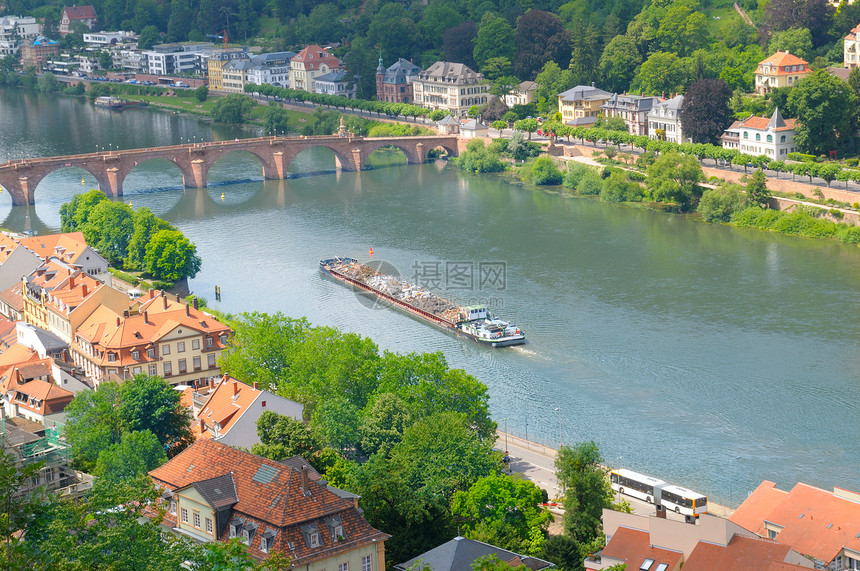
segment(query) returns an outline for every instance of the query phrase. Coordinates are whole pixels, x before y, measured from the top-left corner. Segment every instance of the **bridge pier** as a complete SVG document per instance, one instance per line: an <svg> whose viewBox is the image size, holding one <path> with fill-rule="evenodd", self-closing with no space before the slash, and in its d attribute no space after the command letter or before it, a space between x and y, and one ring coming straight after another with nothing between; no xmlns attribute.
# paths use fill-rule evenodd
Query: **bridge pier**
<svg viewBox="0 0 860 571"><path fill-rule="evenodd" d="M35 203L34 197L35 185L31 188L29 177L25 176L21 176L18 180L18 189L8 189L12 200L13 206L26 205L34 205Z"/></svg>
<svg viewBox="0 0 860 571"><path fill-rule="evenodd" d="M204 159L195 159L191 161L191 169L192 181L185 180L185 187L200 188L205 188L207 185L206 177L207 171L206 165Z"/></svg>
<svg viewBox="0 0 860 571"><path fill-rule="evenodd" d="M107 179L107 194L115 198L123 195L122 187L122 181L120 177L120 170L116 167L110 167L105 170Z"/></svg>

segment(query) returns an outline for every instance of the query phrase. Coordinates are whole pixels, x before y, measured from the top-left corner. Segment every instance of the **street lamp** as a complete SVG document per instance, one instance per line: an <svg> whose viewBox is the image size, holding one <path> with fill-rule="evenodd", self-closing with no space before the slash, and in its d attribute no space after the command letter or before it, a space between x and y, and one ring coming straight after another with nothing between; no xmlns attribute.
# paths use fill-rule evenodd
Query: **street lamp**
<svg viewBox="0 0 860 571"><path fill-rule="evenodd" d="M741 458L740 456L736 456L729 460L730 484L730 503L733 508L733 477L734 477L733 470L733 462Z"/></svg>
<svg viewBox="0 0 860 571"><path fill-rule="evenodd" d="M563 444L562 441L562 423L561 408L559 407L555 407L554 409L557 413L558 411L559 429L559 450Z"/></svg>

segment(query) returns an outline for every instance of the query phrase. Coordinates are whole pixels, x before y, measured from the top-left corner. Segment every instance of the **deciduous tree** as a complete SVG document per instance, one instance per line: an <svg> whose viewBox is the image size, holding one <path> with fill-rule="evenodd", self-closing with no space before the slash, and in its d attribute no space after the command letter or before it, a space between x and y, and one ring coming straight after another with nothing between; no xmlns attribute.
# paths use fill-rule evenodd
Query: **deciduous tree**
<svg viewBox="0 0 860 571"><path fill-rule="evenodd" d="M612 505L612 493L603 461L596 444L592 441L574 446L561 446L555 461L557 479L564 492L564 504L565 508L564 527L567 534L581 544L590 542L600 535L602 510Z"/></svg>
<svg viewBox="0 0 860 571"><path fill-rule="evenodd" d="M132 480L140 476L144 476L168 460L164 447L150 430L126 432L122 436L121 441L103 450L99 453L94 472L95 475L109 482L118 483Z"/></svg>
<svg viewBox="0 0 860 571"><path fill-rule="evenodd" d="M560 67L567 67L571 53L569 45L569 38L562 21L554 14L533 8L517 20L516 35L516 54L513 60L515 74L522 80L531 80L542 68L546 62L551 61L558 63Z"/></svg>
<svg viewBox="0 0 860 571"><path fill-rule="evenodd" d="M683 104L680 113L680 117L684 134L692 139L694 143L705 143L716 144L724 131L731 124L731 113L727 103L732 94L730 87L723 81L718 79L702 79L691 84L684 96Z"/></svg>
<svg viewBox="0 0 860 571"><path fill-rule="evenodd" d="M492 12L486 12L481 19L474 43L474 60L478 67L482 68L488 59L492 57L505 57L513 61L515 53L515 31L505 19Z"/></svg>
<svg viewBox="0 0 860 571"><path fill-rule="evenodd" d="M152 237L146 247L144 259L146 270L157 279L170 281L174 282L185 278L194 277L199 271L203 261L196 253L196 247L177 230L159 230Z"/></svg>
<svg viewBox="0 0 860 571"><path fill-rule="evenodd" d="M446 61L461 62L472 69L478 69L474 57L474 42L477 37L478 31L478 26L476 22L472 21L467 21L463 23L447 30L442 35L442 52Z"/></svg>
<svg viewBox="0 0 860 571"><path fill-rule="evenodd" d="M361 441L361 447L364 452L370 455L378 452L386 456L401 439L403 432L414 421L407 407L406 403L392 393L382 393L376 399L364 415L360 429Z"/></svg>
<svg viewBox="0 0 860 571"><path fill-rule="evenodd" d="M322 446L306 424L300 420L296 420L288 416L280 415L271 411L264 411L257 420L257 432L261 442L252 447L253 453L275 460L282 460L296 455L300 455L310 462L322 450Z"/></svg>
<svg viewBox="0 0 860 571"><path fill-rule="evenodd" d="M818 70L803 80L792 90L788 99L789 103L796 112L798 121L795 138L799 148L810 154L824 154L843 145L851 135L857 118L857 99L847 83L823 70Z"/></svg>
<svg viewBox="0 0 860 571"><path fill-rule="evenodd" d="M647 169L647 185L653 199L660 202L677 203L683 211L694 205L695 200L699 194L698 182L704 179L702 169L697 159L693 156L685 155L673 151L664 153Z"/></svg>
<svg viewBox="0 0 860 571"><path fill-rule="evenodd" d="M655 52L646 61L642 63L636 76L631 86L631 91L644 93L650 95L679 92L683 90L683 86L686 81L686 72L680 59L673 53Z"/></svg>
<svg viewBox="0 0 860 571"><path fill-rule="evenodd" d="M767 187L767 182L765 174L762 169L757 169L753 174L748 177L746 188L746 202L748 206L759 206L768 209L771 196L770 192Z"/></svg>

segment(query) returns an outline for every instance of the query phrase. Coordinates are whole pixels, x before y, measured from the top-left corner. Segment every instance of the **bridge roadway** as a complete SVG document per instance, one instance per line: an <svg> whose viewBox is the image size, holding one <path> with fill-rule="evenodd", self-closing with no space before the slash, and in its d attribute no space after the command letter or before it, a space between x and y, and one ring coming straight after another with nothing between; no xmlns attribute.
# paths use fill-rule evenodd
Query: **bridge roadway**
<svg viewBox="0 0 860 571"><path fill-rule="evenodd" d="M265 137L227 141L195 143L64 156L14 160L0 165L0 185L10 193L13 205L35 204L35 193L39 183L47 175L62 168L75 167L83 169L95 178L103 191L114 197L122 196L123 181L137 165L148 160L163 159L173 162L181 172L185 188L203 188L207 186L207 173L217 160L230 152L245 151L255 155L260 162L264 179L284 179L293 160L303 151L313 147L329 148L335 155L337 168L344 171L363 170L368 156L380 147L393 146L403 151L409 164L421 164L431 149L440 148L455 157L467 142L454 135L439 136L384 137L379 138L328 136L298 137Z"/></svg>

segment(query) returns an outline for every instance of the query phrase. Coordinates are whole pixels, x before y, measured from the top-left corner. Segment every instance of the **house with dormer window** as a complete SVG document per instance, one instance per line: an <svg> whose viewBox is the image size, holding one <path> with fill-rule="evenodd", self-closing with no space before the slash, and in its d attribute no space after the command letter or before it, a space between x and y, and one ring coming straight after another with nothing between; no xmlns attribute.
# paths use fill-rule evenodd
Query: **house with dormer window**
<svg viewBox="0 0 860 571"><path fill-rule="evenodd" d="M735 121L723 134L721 141L724 148L737 150L743 153L755 156L763 155L773 160L786 160L789 153L798 151L794 140L796 119L784 119L777 108L770 118L753 116L741 121Z"/></svg>
<svg viewBox="0 0 860 571"><path fill-rule="evenodd" d="M342 68L342 64L339 59L331 54L325 49L318 45L309 45L293 57L290 61L290 86L294 89L312 92L316 92L315 79L320 76Z"/></svg>
<svg viewBox="0 0 860 571"><path fill-rule="evenodd" d="M777 51L775 54L759 63L755 73L755 89L758 94L763 95L781 87L792 87L812 72L807 61L787 52Z"/></svg>
<svg viewBox="0 0 860 571"><path fill-rule="evenodd" d="M369 571L385 571L384 543L390 536L375 529L366 522L354 502L335 493L322 482L313 480L307 467L297 470L290 465L254 455L208 439L197 441L165 464L149 473L155 484L163 490L161 500L167 509L161 526L167 531L201 543L239 538L248 548L248 553L259 560L266 559L275 552L290 558L293 567L315 571L339 569Z"/></svg>

